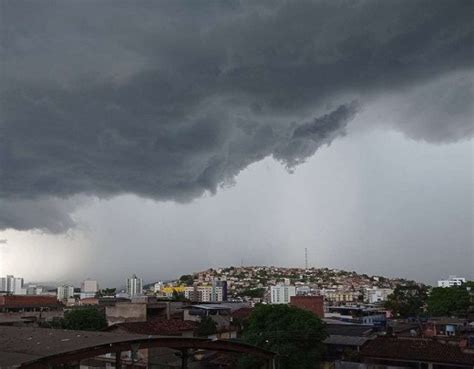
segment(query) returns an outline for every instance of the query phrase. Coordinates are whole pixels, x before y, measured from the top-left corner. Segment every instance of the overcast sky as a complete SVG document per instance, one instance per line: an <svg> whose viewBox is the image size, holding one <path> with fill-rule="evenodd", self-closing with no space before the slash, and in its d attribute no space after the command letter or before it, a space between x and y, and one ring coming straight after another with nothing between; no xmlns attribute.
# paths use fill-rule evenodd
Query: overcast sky
<svg viewBox="0 0 474 369"><path fill-rule="evenodd" d="M4 0L0 2L0 274L12 273L33 280L78 281L90 276L104 285L122 285L128 274L137 273L150 282L214 266L269 264L288 266L304 266L304 248L308 248L310 266L343 268L364 273L413 278L429 283L453 273L474 279L473 48L472 1L206 1L38 1Z"/></svg>

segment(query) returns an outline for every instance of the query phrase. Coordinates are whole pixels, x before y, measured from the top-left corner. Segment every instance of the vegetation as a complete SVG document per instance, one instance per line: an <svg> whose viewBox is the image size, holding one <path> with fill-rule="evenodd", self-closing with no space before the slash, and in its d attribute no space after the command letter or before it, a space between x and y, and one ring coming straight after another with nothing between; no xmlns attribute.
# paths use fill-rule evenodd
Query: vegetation
<svg viewBox="0 0 474 369"><path fill-rule="evenodd" d="M194 277L191 275L182 275L179 280L181 283L186 285L187 286L192 286L194 282Z"/></svg>
<svg viewBox="0 0 474 369"><path fill-rule="evenodd" d="M324 350L323 340L328 336L323 322L311 312L286 305L256 305L243 332L243 341L278 353L277 360L277 367L281 369L308 369L316 368L322 357ZM240 368L244 369L257 368L263 364L250 357L243 357L240 362Z"/></svg>
<svg viewBox="0 0 474 369"><path fill-rule="evenodd" d="M97 293L97 297L110 296L115 296L116 292L116 288L106 288L101 290Z"/></svg>
<svg viewBox="0 0 474 369"><path fill-rule="evenodd" d="M433 288L430 294L427 302L428 306L428 313L433 316L465 316L468 312L471 304L469 292L464 285L459 287L441 288Z"/></svg>
<svg viewBox="0 0 474 369"><path fill-rule="evenodd" d="M199 337L206 337L214 334L217 333L217 325L216 323L212 318L208 317L203 317L197 327L195 331L195 335Z"/></svg>
<svg viewBox="0 0 474 369"><path fill-rule="evenodd" d="M392 294L388 296L385 306L388 309L397 317L407 318L408 317L417 317L423 313L428 297L427 292L428 290L426 286L422 286L412 283L404 285L398 285Z"/></svg>
<svg viewBox="0 0 474 369"><path fill-rule="evenodd" d="M241 296L256 298L264 298L265 288L248 288L250 289L246 289L240 293L238 294Z"/></svg>
<svg viewBox="0 0 474 369"><path fill-rule="evenodd" d="M95 308L80 308L82 309L77 309L66 312L64 318L56 319L53 322L46 324L47 327L60 329L75 330L97 331L107 327L107 322L104 313Z"/></svg>

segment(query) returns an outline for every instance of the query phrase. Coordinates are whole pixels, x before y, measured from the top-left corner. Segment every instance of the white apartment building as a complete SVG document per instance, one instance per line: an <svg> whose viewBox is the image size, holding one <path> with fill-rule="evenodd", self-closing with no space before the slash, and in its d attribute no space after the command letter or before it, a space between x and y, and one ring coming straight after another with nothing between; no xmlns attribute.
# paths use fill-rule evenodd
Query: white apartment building
<svg viewBox="0 0 474 369"><path fill-rule="evenodd" d="M0 291L9 293L17 295L26 295L27 291L25 287L24 286L24 282L23 278L16 278L12 275L8 275L5 277L0 278Z"/></svg>
<svg viewBox="0 0 474 369"><path fill-rule="evenodd" d="M466 279L463 277L449 276L447 280L438 280L438 287L446 288L449 287L460 286L464 283L466 283Z"/></svg>
<svg viewBox="0 0 474 369"><path fill-rule="evenodd" d="M127 294L131 297L136 296L143 295L143 280L134 274L132 277L127 279L127 291L126 289Z"/></svg>
<svg viewBox="0 0 474 369"><path fill-rule="evenodd" d="M99 290L98 283L96 280L86 279L81 285L81 292L80 297L81 299L90 298L94 298Z"/></svg>
<svg viewBox="0 0 474 369"><path fill-rule="evenodd" d="M364 297L366 302L372 304L386 301L388 296L393 293L393 290L388 288L380 288L374 287L372 288L367 288L365 291L365 295Z"/></svg>
<svg viewBox="0 0 474 369"><path fill-rule="evenodd" d="M275 286L271 286L270 290L270 294L271 304L289 304L291 296L296 296L296 288L295 286L283 285L277 285Z"/></svg>
<svg viewBox="0 0 474 369"><path fill-rule="evenodd" d="M43 287L35 285L36 284L28 284L26 288L26 294L29 295L39 295L43 294Z"/></svg>
<svg viewBox="0 0 474 369"><path fill-rule="evenodd" d="M57 299L61 301L66 301L70 298L73 298L74 296L74 286L68 285L62 285L57 287Z"/></svg>

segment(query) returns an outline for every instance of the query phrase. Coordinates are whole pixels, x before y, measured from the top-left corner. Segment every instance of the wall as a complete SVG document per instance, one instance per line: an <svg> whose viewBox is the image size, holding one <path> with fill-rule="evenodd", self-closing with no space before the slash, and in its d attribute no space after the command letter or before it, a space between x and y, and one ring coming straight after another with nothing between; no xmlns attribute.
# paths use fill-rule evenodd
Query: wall
<svg viewBox="0 0 474 369"><path fill-rule="evenodd" d="M292 296L290 299L290 305L306 310L310 311L320 318L324 317L324 296Z"/></svg>
<svg viewBox="0 0 474 369"><path fill-rule="evenodd" d="M126 302L122 303L118 303L114 306L106 306L106 316L108 325L119 323L128 322L142 322L147 320L147 304L143 303L133 303Z"/></svg>

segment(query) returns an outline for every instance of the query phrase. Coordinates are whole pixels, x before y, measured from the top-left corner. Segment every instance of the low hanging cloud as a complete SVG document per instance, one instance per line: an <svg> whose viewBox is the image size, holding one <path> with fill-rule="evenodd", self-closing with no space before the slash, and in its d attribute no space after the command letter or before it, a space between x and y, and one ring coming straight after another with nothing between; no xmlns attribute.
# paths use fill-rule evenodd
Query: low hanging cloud
<svg viewBox="0 0 474 369"><path fill-rule="evenodd" d="M391 125L411 137L432 142L451 142L472 136L472 81L458 76L470 76L473 63L471 1L388 1L339 2L334 0L287 2L140 2L47 2L3 1L0 48L2 63L0 133L0 229L42 229L52 232L62 232L75 225L71 215L75 205L70 199L78 195L108 197L128 193L160 200L189 201L207 191L213 193L249 165L271 155L291 169L346 132L346 127L359 111L382 101L400 115ZM455 114L437 114L455 109Z"/></svg>

